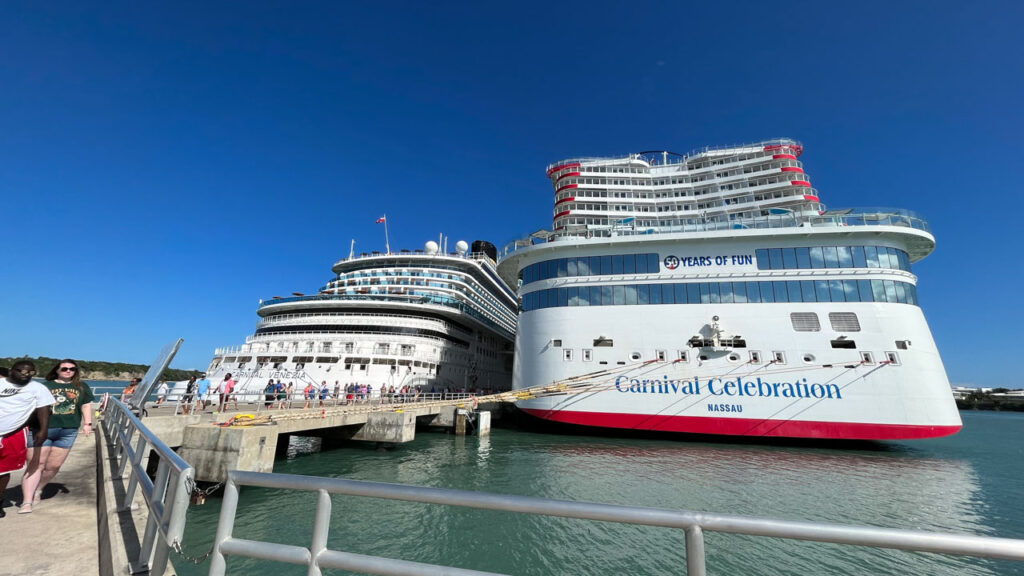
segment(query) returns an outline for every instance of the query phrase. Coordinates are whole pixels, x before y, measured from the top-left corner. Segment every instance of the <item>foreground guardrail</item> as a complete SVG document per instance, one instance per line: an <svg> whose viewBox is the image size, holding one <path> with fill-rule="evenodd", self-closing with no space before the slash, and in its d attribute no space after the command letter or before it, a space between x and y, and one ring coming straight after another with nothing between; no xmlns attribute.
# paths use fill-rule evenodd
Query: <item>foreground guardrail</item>
<svg viewBox="0 0 1024 576"><path fill-rule="evenodd" d="M194 484L194 469L157 437L119 400L108 398L104 407L102 426L120 477L124 477L126 469L130 472L124 500L116 503L119 511L131 510L137 488L141 492L149 512L146 528L138 557L130 560L132 574L149 570L150 576L162 576L166 569L170 549L180 544L184 530L191 489ZM147 475L143 461L150 449L160 457L154 480Z"/></svg>
<svg viewBox="0 0 1024 576"><path fill-rule="evenodd" d="M293 475L232 471L228 473L209 574L215 576L226 574L226 556L241 556L307 566L309 576L319 576L323 568L350 570L370 574L439 576L443 575L482 576L490 573L345 552L327 548L332 506L330 494L338 494L551 516L680 529L684 531L687 575L702 576L706 574L704 542L705 531L990 558L1024 561L1024 540L919 531L780 520L732 515L557 500L532 497ZM317 503L311 544L308 548L232 537L241 486L317 491Z"/></svg>

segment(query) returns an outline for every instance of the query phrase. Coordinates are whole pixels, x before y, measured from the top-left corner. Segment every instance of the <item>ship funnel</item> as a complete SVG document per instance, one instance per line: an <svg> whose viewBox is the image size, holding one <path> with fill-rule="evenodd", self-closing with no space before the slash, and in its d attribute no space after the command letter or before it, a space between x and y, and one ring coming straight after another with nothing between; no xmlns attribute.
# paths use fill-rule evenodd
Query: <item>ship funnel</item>
<svg viewBox="0 0 1024 576"><path fill-rule="evenodd" d="M472 243L471 250L474 253L484 253L493 261L497 262L497 248L491 243L486 241L478 240Z"/></svg>

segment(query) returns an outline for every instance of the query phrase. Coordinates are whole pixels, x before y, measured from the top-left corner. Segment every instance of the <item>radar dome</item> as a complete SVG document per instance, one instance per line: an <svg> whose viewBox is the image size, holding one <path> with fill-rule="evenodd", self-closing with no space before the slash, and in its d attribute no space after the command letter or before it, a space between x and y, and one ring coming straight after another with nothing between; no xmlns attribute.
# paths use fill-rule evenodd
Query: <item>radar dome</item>
<svg viewBox="0 0 1024 576"><path fill-rule="evenodd" d="M436 242L432 241L427 241L424 246L425 253L432 255L437 253L439 246Z"/></svg>
<svg viewBox="0 0 1024 576"><path fill-rule="evenodd" d="M465 255L470 247L467 242L461 240L456 243L456 250L459 255Z"/></svg>

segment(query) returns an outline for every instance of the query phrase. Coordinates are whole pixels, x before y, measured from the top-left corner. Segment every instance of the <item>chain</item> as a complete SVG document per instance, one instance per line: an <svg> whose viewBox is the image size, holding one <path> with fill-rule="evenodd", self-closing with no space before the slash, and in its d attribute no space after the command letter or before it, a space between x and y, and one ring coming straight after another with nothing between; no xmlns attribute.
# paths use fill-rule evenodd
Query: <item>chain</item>
<svg viewBox="0 0 1024 576"><path fill-rule="evenodd" d="M194 564L198 565L206 561L213 552L213 548L201 556L195 557L190 556L182 550L180 542L174 541L171 545L171 549L185 560Z"/></svg>
<svg viewBox="0 0 1024 576"><path fill-rule="evenodd" d="M214 493L224 485L224 481L212 485L205 489L199 489L195 482L192 478L186 478L186 488L193 501L199 500L204 501L206 496L208 496Z"/></svg>
<svg viewBox="0 0 1024 576"><path fill-rule="evenodd" d="M201 504L206 500L204 499L224 485L223 481L213 485L205 489L199 489L195 482L192 478L186 478L186 488L190 496L190 501L194 503ZM180 541L175 541L171 543L171 549L177 554L187 561L197 565L206 561L213 552L213 548L201 556L191 556L183 552Z"/></svg>

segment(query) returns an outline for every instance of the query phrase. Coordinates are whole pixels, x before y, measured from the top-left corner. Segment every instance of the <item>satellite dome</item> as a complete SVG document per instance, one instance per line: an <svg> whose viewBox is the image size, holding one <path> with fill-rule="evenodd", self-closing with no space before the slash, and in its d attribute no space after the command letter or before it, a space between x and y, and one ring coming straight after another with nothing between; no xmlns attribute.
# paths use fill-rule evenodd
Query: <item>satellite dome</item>
<svg viewBox="0 0 1024 576"><path fill-rule="evenodd" d="M470 247L467 242L461 240L456 243L456 250L459 255L465 255Z"/></svg>
<svg viewBox="0 0 1024 576"><path fill-rule="evenodd" d="M428 254L432 255L437 253L439 247L437 243L433 241L427 241L424 246L424 251Z"/></svg>

